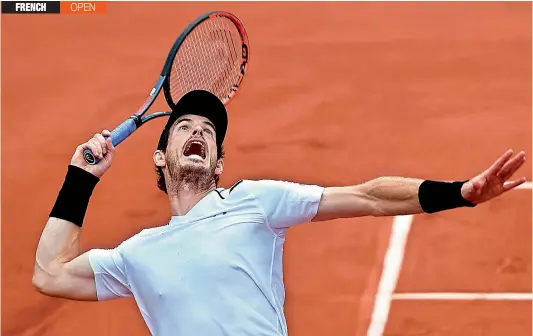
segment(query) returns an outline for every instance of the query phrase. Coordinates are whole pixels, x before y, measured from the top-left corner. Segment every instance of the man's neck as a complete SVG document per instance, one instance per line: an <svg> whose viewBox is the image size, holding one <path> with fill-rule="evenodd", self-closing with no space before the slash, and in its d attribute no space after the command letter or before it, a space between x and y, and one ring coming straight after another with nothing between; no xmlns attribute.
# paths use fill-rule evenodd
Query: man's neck
<svg viewBox="0 0 533 336"><path fill-rule="evenodd" d="M196 204L208 194L213 191L217 186L213 185L208 188L204 190L199 190L196 188L192 188L187 185L182 185L178 192L176 193L169 194L170 204L171 208L172 216L183 216L187 214Z"/></svg>

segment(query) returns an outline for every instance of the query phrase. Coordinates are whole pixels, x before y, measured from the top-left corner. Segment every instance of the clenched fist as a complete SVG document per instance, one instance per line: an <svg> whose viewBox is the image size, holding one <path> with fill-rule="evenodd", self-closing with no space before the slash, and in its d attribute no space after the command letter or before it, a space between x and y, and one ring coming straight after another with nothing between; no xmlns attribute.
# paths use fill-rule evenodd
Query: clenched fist
<svg viewBox="0 0 533 336"><path fill-rule="evenodd" d="M115 149L110 138L110 131L104 129L101 133L97 133L88 141L78 146L71 160L71 165L79 167L91 173L99 178L104 174L111 165ZM100 161L94 165L87 164L84 158L84 152L86 149L90 149L95 157L97 157Z"/></svg>

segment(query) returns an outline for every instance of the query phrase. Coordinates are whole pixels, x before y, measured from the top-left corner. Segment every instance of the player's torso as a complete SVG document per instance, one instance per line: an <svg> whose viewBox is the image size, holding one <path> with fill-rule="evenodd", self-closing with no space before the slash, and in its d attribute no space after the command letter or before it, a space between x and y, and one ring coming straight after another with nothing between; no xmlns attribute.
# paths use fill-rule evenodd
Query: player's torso
<svg viewBox="0 0 533 336"><path fill-rule="evenodd" d="M141 308L146 310L145 314L161 312L174 312L175 329L184 327L207 332L210 325L222 325L233 332L239 328L239 324L248 322L264 330L264 335L270 335L273 327L277 330L285 323L282 315L284 294L281 271L282 248L283 240L275 235L264 222L264 216L253 197L238 194L236 190L231 193L224 191L219 194L215 191L208 195L184 217L173 217L168 226L146 230L134 237L125 250L126 267L132 290Z"/></svg>

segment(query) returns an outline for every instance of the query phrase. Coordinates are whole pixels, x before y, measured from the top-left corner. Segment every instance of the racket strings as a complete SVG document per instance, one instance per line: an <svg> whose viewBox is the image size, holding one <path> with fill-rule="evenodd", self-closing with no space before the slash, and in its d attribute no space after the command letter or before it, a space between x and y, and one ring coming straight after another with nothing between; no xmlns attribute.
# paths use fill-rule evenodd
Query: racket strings
<svg viewBox="0 0 533 336"><path fill-rule="evenodd" d="M233 65L237 66L238 64L236 58L231 58L233 53L230 51L236 47L229 44L229 40L224 38L223 34L227 35L228 30L222 26L223 21L221 20L213 21L215 29L209 32L209 34L215 43L213 46L217 49L215 56L219 62L217 62L216 67L218 71L218 76L216 76L216 80L213 84L212 89L213 92L221 93L219 97L222 99L225 92L229 92L230 87L233 83L228 82L234 80L231 76L234 71L231 66ZM217 73L213 73L213 75L217 75Z"/></svg>
<svg viewBox="0 0 533 336"><path fill-rule="evenodd" d="M225 80L231 77L229 67L230 69L230 63L228 59L224 53L218 48L218 57L224 61L219 63L220 67L219 71L223 72L218 76L217 81L213 85L213 89L217 92L225 89L227 84ZM223 41L221 34L223 34L218 30L214 32L216 37L215 39L219 41Z"/></svg>
<svg viewBox="0 0 533 336"><path fill-rule="evenodd" d="M207 20L198 25L186 38L175 56L170 76L170 91L173 101L177 102L183 95L192 90L201 89L210 91L223 101L228 97L234 86L238 81L242 59L242 41L239 31L230 19L223 17L215 17Z"/></svg>
<svg viewBox="0 0 533 336"><path fill-rule="evenodd" d="M227 36L228 30L223 25L221 20L217 20L219 21L214 21L215 29L210 32L210 35L214 41L218 41L218 43L222 43L222 48L219 47L217 50L218 58L221 62L217 63L220 66L218 70L222 72L218 77L218 81L213 84L213 91L218 92L226 89L228 85L232 85L224 80L230 79L232 71L231 66L236 60L236 58L231 58L232 54L231 50L234 49L234 45L230 45Z"/></svg>

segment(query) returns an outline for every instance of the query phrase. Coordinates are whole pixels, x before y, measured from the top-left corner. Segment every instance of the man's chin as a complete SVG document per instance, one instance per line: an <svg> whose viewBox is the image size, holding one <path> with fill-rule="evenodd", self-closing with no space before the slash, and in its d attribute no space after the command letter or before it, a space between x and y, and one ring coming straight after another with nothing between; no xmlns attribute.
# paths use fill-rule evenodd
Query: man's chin
<svg viewBox="0 0 533 336"><path fill-rule="evenodd" d="M201 157L194 155L193 156L183 157L182 160L181 165L184 166L190 165L199 166L206 166L206 160L201 158Z"/></svg>
<svg viewBox="0 0 533 336"><path fill-rule="evenodd" d="M210 168L208 164L204 161L200 159L192 159L188 158L190 159L185 159L180 162L180 170L183 172L199 174L207 174L210 170Z"/></svg>

